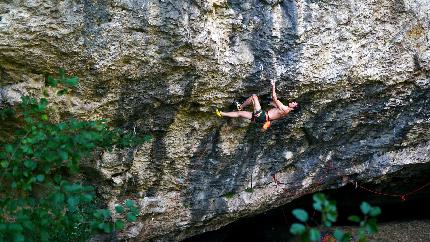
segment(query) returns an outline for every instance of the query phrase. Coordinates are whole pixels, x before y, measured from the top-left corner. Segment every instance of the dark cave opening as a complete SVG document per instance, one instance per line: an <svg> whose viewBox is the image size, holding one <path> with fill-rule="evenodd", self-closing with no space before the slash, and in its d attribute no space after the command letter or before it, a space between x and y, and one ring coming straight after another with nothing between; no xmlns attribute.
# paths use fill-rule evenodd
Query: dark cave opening
<svg viewBox="0 0 430 242"><path fill-rule="evenodd" d="M378 218L378 223L399 222L417 220L430 220L430 209L427 208L430 203L430 179L427 177L430 172L430 164L416 165L401 170L393 174L383 182L362 184L363 186L375 192L366 191L352 183L338 189L325 190L321 191L328 196L330 200L336 200L338 211L338 221L334 226L350 226L355 225L348 221L347 217L351 215L361 215L359 207L362 201L366 201L373 206L379 206L383 212ZM298 221L292 216L291 211L296 208L304 208L311 216L313 213L312 202L312 194L308 194L289 203L282 206L251 217L247 217L234 222L223 227L218 230L207 232L184 240L184 242L198 242L202 241L213 242L252 241L264 241L273 242L288 241L292 239L289 233L289 228L291 224ZM373 192L391 194L407 194L419 188L423 188L403 198L399 196L390 196L377 194Z"/></svg>

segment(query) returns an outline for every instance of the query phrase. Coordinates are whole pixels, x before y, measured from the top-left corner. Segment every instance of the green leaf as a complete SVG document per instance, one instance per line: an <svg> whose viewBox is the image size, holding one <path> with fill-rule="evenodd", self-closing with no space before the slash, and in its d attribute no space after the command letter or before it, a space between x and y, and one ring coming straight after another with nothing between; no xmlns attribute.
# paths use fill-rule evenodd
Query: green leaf
<svg viewBox="0 0 430 242"><path fill-rule="evenodd" d="M120 220L117 220L115 223L115 229L118 230L122 230L125 226L125 225L124 221Z"/></svg>
<svg viewBox="0 0 430 242"><path fill-rule="evenodd" d="M35 162L32 160L25 160L24 162L24 166L31 169L35 169L37 165L36 162Z"/></svg>
<svg viewBox="0 0 430 242"><path fill-rule="evenodd" d="M8 144L6 145L5 146L5 151L8 153L12 154L14 149L13 150L13 146L9 144Z"/></svg>
<svg viewBox="0 0 430 242"><path fill-rule="evenodd" d="M331 211L326 214L327 215L327 219L332 222L336 222L337 218L337 212L335 211Z"/></svg>
<svg viewBox="0 0 430 242"><path fill-rule="evenodd" d="M317 193L313 195L313 199L315 202L322 203L326 202L327 200L324 194L320 193Z"/></svg>
<svg viewBox="0 0 430 242"><path fill-rule="evenodd" d="M42 174L40 174L36 176L36 180L39 182L43 182L45 178L46 177Z"/></svg>
<svg viewBox="0 0 430 242"><path fill-rule="evenodd" d="M40 118L41 118L41 120L45 121L49 121L47 120L49 119L47 114L42 114Z"/></svg>
<svg viewBox="0 0 430 242"><path fill-rule="evenodd" d="M57 92L57 96L61 96L68 93L68 89L64 88L65 89L62 89Z"/></svg>
<svg viewBox="0 0 430 242"><path fill-rule="evenodd" d="M8 229L11 231L16 232L21 232L23 231L23 227L20 224L12 223L8 225Z"/></svg>
<svg viewBox="0 0 430 242"><path fill-rule="evenodd" d="M105 219L109 218L111 215L109 210L107 209L102 209L101 212L104 218Z"/></svg>
<svg viewBox="0 0 430 242"><path fill-rule="evenodd" d="M299 223L293 223L290 228L290 232L294 235L300 235L304 233L306 229L304 225Z"/></svg>
<svg viewBox="0 0 430 242"><path fill-rule="evenodd" d="M128 213L127 214L127 220L131 222L135 222L137 219L136 215L134 213L130 212Z"/></svg>
<svg viewBox="0 0 430 242"><path fill-rule="evenodd" d="M359 223L360 222L360 218L358 216L354 215L350 216L348 218L349 222L350 221Z"/></svg>
<svg viewBox="0 0 430 242"><path fill-rule="evenodd" d="M13 239L14 242L24 242L25 240L24 234L23 236L21 233L17 233L12 236L14 236Z"/></svg>
<svg viewBox="0 0 430 242"><path fill-rule="evenodd" d="M105 233L111 233L113 229L112 227L114 227L112 225L105 223L103 230Z"/></svg>
<svg viewBox="0 0 430 242"><path fill-rule="evenodd" d="M58 83L58 81L54 78L52 76L48 76L47 78L46 85L53 87L56 87Z"/></svg>
<svg viewBox="0 0 430 242"><path fill-rule="evenodd" d="M333 234L337 241L339 242L343 241L344 234L345 234L342 230L338 229L336 229Z"/></svg>
<svg viewBox="0 0 430 242"><path fill-rule="evenodd" d="M128 198L125 202L125 205L129 208L134 207L134 201L129 199Z"/></svg>
<svg viewBox="0 0 430 242"><path fill-rule="evenodd" d="M59 153L58 153L62 161L63 160L64 162L64 160L68 160L68 153L64 151L60 150Z"/></svg>
<svg viewBox="0 0 430 242"><path fill-rule="evenodd" d="M292 212L293 215L299 220L303 222L306 222L308 219L308 215L306 211L302 209L294 209Z"/></svg>
<svg viewBox="0 0 430 242"><path fill-rule="evenodd" d="M122 206L118 205L116 205L115 208L116 212L121 213L125 212L124 211L124 208Z"/></svg>
<svg viewBox="0 0 430 242"><path fill-rule="evenodd" d="M81 196L83 201L87 202L91 202L93 199L93 195L89 194L84 194Z"/></svg>
<svg viewBox="0 0 430 242"><path fill-rule="evenodd" d="M67 200L67 204L69 205L69 208L71 211L72 212L76 211L76 207L79 203L79 199L77 197L73 196L71 198L70 196Z"/></svg>
<svg viewBox="0 0 430 242"><path fill-rule="evenodd" d="M360 206L360 208L363 214L367 215L370 211L371 207L367 202L362 202Z"/></svg>
<svg viewBox="0 0 430 242"><path fill-rule="evenodd" d="M42 241L50 241L50 236L48 231L44 230L40 231L41 242Z"/></svg>
<svg viewBox="0 0 430 242"><path fill-rule="evenodd" d="M315 228L311 228L309 231L309 237L311 241L319 241L320 237L320 232L319 230Z"/></svg>
<svg viewBox="0 0 430 242"><path fill-rule="evenodd" d="M2 168L7 168L9 166L9 162L6 160L4 160L0 162Z"/></svg>
<svg viewBox="0 0 430 242"><path fill-rule="evenodd" d="M370 216L375 217L380 215L381 213L381 209L378 207L371 207L369 214Z"/></svg>
<svg viewBox="0 0 430 242"><path fill-rule="evenodd" d="M72 78L68 78L64 79L63 83L68 85L75 86L78 84L78 78L76 77L70 77Z"/></svg>
<svg viewBox="0 0 430 242"><path fill-rule="evenodd" d="M322 211L322 204L317 202L314 202L313 204L313 208L318 211Z"/></svg>
<svg viewBox="0 0 430 242"><path fill-rule="evenodd" d="M376 223L376 219L372 218L373 219L369 219L368 223L366 225L366 230L367 230L369 234L373 234L377 232L378 231Z"/></svg>

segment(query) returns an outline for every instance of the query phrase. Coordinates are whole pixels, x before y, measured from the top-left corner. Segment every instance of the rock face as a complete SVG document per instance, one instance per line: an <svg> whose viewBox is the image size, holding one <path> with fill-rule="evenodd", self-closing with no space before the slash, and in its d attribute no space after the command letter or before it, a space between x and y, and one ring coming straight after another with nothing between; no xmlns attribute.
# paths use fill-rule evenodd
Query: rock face
<svg viewBox="0 0 430 242"><path fill-rule="evenodd" d="M152 133L153 140L135 149L104 154L87 169L97 176L101 193L112 205L128 198L137 200L143 213L138 222L132 224L119 236L136 240L177 240L220 227L243 216L250 215L284 204L306 193L344 185L346 181L373 182L389 179L389 174L409 166L430 162L430 15L430 2L426 0L130 0L51 0L23 1L3 0L0 4L0 97L2 101L15 102L24 93L38 93L45 75L56 72L62 66L81 78L80 87L66 98L52 98L54 110L58 110L58 116L70 115L85 118L110 118L116 125L137 133ZM227 110L234 99L242 101L252 93L258 94L266 105L269 97L270 78L278 80L278 94L284 103L295 100L301 104L302 111L275 122L267 133L247 121L216 118L212 112L215 105ZM277 186L272 176L280 182Z"/></svg>

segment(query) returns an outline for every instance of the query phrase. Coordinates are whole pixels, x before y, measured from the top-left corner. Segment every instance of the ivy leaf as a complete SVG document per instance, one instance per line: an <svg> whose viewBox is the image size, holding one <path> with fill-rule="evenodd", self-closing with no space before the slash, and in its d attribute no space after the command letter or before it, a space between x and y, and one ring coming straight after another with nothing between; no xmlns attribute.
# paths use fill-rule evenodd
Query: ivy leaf
<svg viewBox="0 0 430 242"><path fill-rule="evenodd" d="M308 219L308 215L306 211L302 209L294 209L292 212L292 213L296 218L302 222L306 222Z"/></svg>
<svg viewBox="0 0 430 242"><path fill-rule="evenodd" d="M359 223L360 222L360 218L358 216L354 215L350 216L348 218L349 222L350 221Z"/></svg>
<svg viewBox="0 0 430 242"><path fill-rule="evenodd" d="M342 230L338 229L336 229L333 234L337 241L341 242L342 240L343 242L344 234L345 234Z"/></svg>
<svg viewBox="0 0 430 242"><path fill-rule="evenodd" d="M58 83L58 81L51 76L48 76L47 78L46 85L53 87L56 87Z"/></svg>
<svg viewBox="0 0 430 242"><path fill-rule="evenodd" d="M134 213L130 212L127 214L127 220L131 222L135 222L137 219L136 215Z"/></svg>
<svg viewBox="0 0 430 242"><path fill-rule="evenodd" d="M6 145L5 146L5 150L6 152L11 154L12 152L13 154L13 146L9 144L8 144Z"/></svg>
<svg viewBox="0 0 430 242"><path fill-rule="evenodd" d="M111 233L112 231L112 226L110 224L104 223L103 230L105 233Z"/></svg>
<svg viewBox="0 0 430 242"><path fill-rule="evenodd" d="M117 220L115 223L115 229L118 230L122 230L125 226L125 225L124 221L120 220Z"/></svg>
<svg viewBox="0 0 430 242"><path fill-rule="evenodd" d="M317 211L321 211L322 210L322 206L321 203L315 202L313 204L313 208Z"/></svg>
<svg viewBox="0 0 430 242"><path fill-rule="evenodd" d="M93 195L89 194L84 194L81 196L83 201L87 202L91 202L93 199Z"/></svg>
<svg viewBox="0 0 430 242"><path fill-rule="evenodd" d="M107 209L102 209L101 212L104 218L105 219L109 218L111 215L109 210Z"/></svg>
<svg viewBox="0 0 430 242"><path fill-rule="evenodd" d="M63 83L68 85L75 86L78 84L78 78L74 76L74 77L64 79Z"/></svg>
<svg viewBox="0 0 430 242"><path fill-rule="evenodd" d="M7 168L9 166L9 162L6 160L4 160L0 162L2 168Z"/></svg>
<svg viewBox="0 0 430 242"><path fill-rule="evenodd" d="M315 241L319 241L320 237L320 233L319 230L318 230L315 228L311 228L309 232L309 236L310 240Z"/></svg>
<svg viewBox="0 0 430 242"><path fill-rule="evenodd" d="M125 201L125 205L129 208L134 207L134 202L132 200L128 199Z"/></svg>
<svg viewBox="0 0 430 242"><path fill-rule="evenodd" d="M64 88L65 89L62 89L57 92L57 96L61 96L68 93L68 89Z"/></svg>
<svg viewBox="0 0 430 242"><path fill-rule="evenodd" d="M36 180L39 182L43 182L45 178L46 177L42 174L40 174L36 176Z"/></svg>
<svg viewBox="0 0 430 242"><path fill-rule="evenodd" d="M327 219L332 222L336 222L337 218L337 212L335 211L331 211L327 213Z"/></svg>
<svg viewBox="0 0 430 242"><path fill-rule="evenodd" d="M63 160L64 162L64 160L68 160L68 153L64 151L60 150L59 153L58 153L62 161Z"/></svg>
<svg viewBox="0 0 430 242"><path fill-rule="evenodd" d="M320 203L324 203L326 200L327 202L327 200L324 194L320 193L317 193L313 195L313 200L316 202Z"/></svg>
<svg viewBox="0 0 430 242"><path fill-rule="evenodd" d="M73 196L71 197L70 197L67 199L67 203L69 206L70 211L72 212L76 211L76 208L79 203L79 199L77 197Z"/></svg>
<svg viewBox="0 0 430 242"><path fill-rule="evenodd" d="M381 209L378 207L371 207L369 214L370 216L375 217L381 214Z"/></svg>
<svg viewBox="0 0 430 242"><path fill-rule="evenodd" d="M371 207L367 202L362 202L360 206L360 208L363 214L367 215L370 211Z"/></svg>
<svg viewBox="0 0 430 242"><path fill-rule="evenodd" d="M378 231L376 223L376 219L372 218L373 219L369 219L368 223L366 224L366 228L369 234L373 234L377 232Z"/></svg>
<svg viewBox="0 0 430 242"><path fill-rule="evenodd" d="M13 235L14 236L13 238L13 242L24 242L25 240L24 234L23 236L21 233L18 233Z"/></svg>
<svg viewBox="0 0 430 242"><path fill-rule="evenodd" d="M36 162L35 162L32 160L25 160L24 162L24 166L33 170L34 169L35 169L37 165Z"/></svg>
<svg viewBox="0 0 430 242"><path fill-rule="evenodd" d="M121 213L125 212L124 211L124 208L122 206L118 205L116 205L115 208L116 212Z"/></svg>
<svg viewBox="0 0 430 242"><path fill-rule="evenodd" d="M306 229L304 225L299 223L293 223L290 228L290 232L294 235L300 235L304 233Z"/></svg>

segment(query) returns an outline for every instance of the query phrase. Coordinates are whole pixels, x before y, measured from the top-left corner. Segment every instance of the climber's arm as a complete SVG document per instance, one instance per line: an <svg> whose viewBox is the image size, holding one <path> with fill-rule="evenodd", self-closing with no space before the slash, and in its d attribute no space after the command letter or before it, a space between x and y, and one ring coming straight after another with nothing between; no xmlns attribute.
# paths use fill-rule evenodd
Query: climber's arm
<svg viewBox="0 0 430 242"><path fill-rule="evenodd" d="M283 109L280 107L284 106L284 107L286 106L281 103L283 102L281 102L277 99L275 83L277 82L275 80L271 80L272 88L272 101L273 99L272 105L276 107L276 108Z"/></svg>
<svg viewBox="0 0 430 242"><path fill-rule="evenodd" d="M290 106L290 104L287 106L282 103L282 102L277 99L275 83L277 82L275 80L271 80L272 88L272 100L271 105L281 110L286 114L293 110L296 105L297 107L297 103L293 102L292 104L294 105Z"/></svg>

